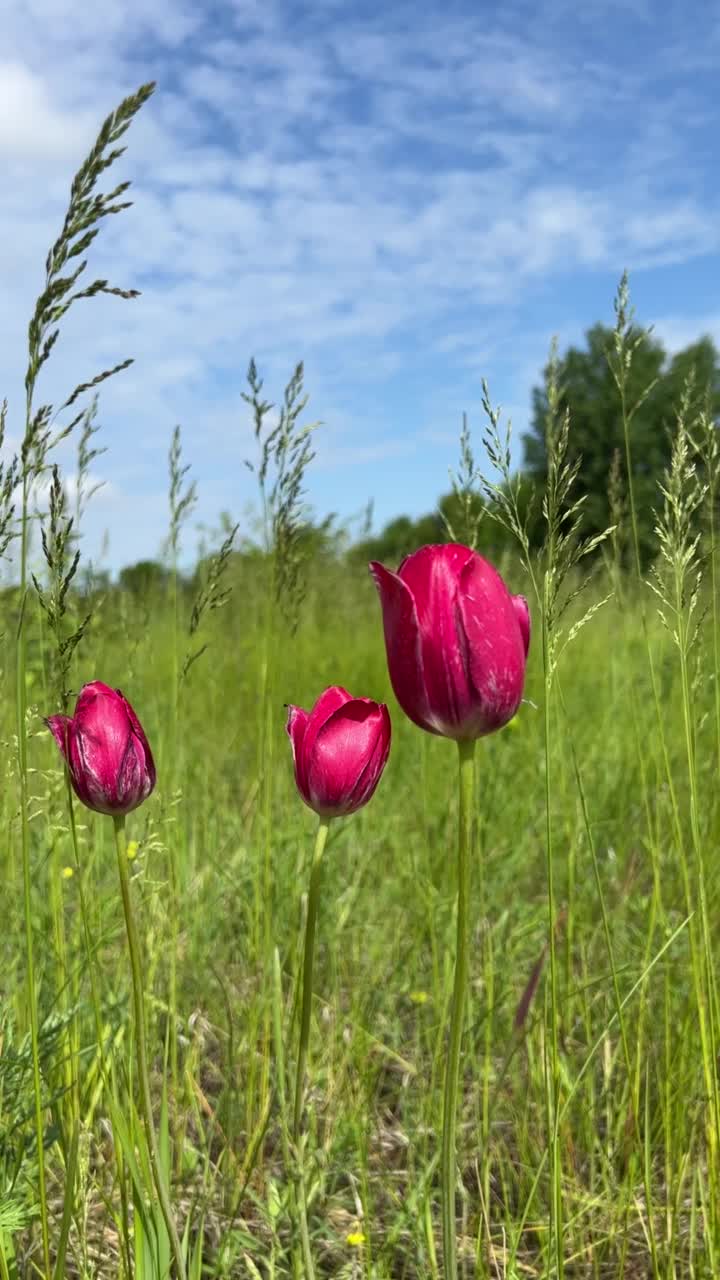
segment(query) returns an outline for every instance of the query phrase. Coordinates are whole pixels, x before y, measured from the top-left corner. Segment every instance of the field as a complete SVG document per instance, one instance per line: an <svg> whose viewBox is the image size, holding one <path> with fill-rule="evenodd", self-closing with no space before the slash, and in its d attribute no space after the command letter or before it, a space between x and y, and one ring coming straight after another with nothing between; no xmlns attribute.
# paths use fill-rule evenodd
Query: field
<svg viewBox="0 0 720 1280"><path fill-rule="evenodd" d="M5 592L2 662L2 822L5 848L0 1021L0 1277L152 1277L173 1275L169 1237L157 1200L137 1067L137 1031L112 823L74 800L44 717L60 710L63 693L96 678L124 691L140 716L155 755L159 783L149 800L128 817L126 860L139 933L152 1101L161 1162L189 1278L307 1276L297 1240L304 1230L316 1275L380 1280L444 1276L440 1225L442 1100L455 952L457 808L456 755L452 742L420 732L401 713L389 687L379 601L365 564L344 548L321 547L308 557L291 541L206 562L192 583L171 569L163 583L61 589L75 545L61 546L65 515L59 490L46 532L52 560L39 597L29 577ZM720 1273L720 1084L716 971L720 818L720 621L712 522L718 492L698 489L681 421L667 493L659 493L658 577L620 561L616 540L580 564L562 538L563 430L554 436L547 546L538 557L503 553L499 566L512 590L528 596L533 623L525 701L510 725L478 742L474 783L469 992L461 1064L456 1210L459 1274L464 1277L713 1277ZM316 820L297 796L285 723L289 702L306 708L332 683L390 705L393 748L376 796L360 813L331 823L319 908L303 1137L291 1140L304 923ZM281 487L268 530L277 535L293 502ZM42 572L38 540L25 547L19 560ZM92 621L74 649L62 646L92 609ZM591 580L562 614L587 562Z"/></svg>

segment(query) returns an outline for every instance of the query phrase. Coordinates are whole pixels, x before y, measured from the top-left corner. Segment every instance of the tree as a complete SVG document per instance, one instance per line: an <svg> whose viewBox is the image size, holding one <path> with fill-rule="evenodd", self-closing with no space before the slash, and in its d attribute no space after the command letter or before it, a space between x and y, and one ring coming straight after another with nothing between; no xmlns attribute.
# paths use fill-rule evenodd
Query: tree
<svg viewBox="0 0 720 1280"><path fill-rule="evenodd" d="M351 549L351 557L357 564L375 559L395 569L404 558L424 545L444 543L450 540L446 519L460 541L467 541L468 535L463 523L461 505L457 494L451 491L441 496L435 510L414 519L407 515L398 516L386 524L380 533L355 543ZM491 511L487 509L477 531L476 550L495 561L502 552L514 549L514 540L501 523L492 518ZM473 509L487 507L485 499L478 494L473 497ZM527 499L532 491L533 485L528 482L523 489L523 499ZM535 525L539 509L539 501L535 501Z"/></svg>
<svg viewBox="0 0 720 1280"><path fill-rule="evenodd" d="M694 398L697 406L709 391L712 414L720 414L720 360L712 339L706 336L670 358L657 338L638 331L634 336L637 342L628 374L626 398L629 410L642 400L631 422L629 431L632 477L641 557L645 563L655 554L654 511L659 501L658 484L669 461L673 424L687 376L695 368ZM607 355L613 350L613 330L599 324L586 332L586 350L570 347L558 363L562 408L570 411L569 463L581 457L576 492L586 494L584 530L589 535L601 532L613 522L610 509L609 478L615 453L620 455L623 486L627 491L625 444L620 398ZM525 468L533 480L544 487L547 473L546 427L548 398L544 387L532 390L533 416L529 433L524 438Z"/></svg>
<svg viewBox="0 0 720 1280"><path fill-rule="evenodd" d="M152 560L142 560L132 565L124 567L119 573L119 584L121 589L129 592L134 595L143 596L155 591L164 590L167 586L169 571L164 565Z"/></svg>
<svg viewBox="0 0 720 1280"><path fill-rule="evenodd" d="M426 544L446 541L447 537L443 523L438 513L433 512L414 520L406 515L398 516L388 523L378 535L364 539L353 547L352 555L360 562L377 560L395 569L404 557Z"/></svg>

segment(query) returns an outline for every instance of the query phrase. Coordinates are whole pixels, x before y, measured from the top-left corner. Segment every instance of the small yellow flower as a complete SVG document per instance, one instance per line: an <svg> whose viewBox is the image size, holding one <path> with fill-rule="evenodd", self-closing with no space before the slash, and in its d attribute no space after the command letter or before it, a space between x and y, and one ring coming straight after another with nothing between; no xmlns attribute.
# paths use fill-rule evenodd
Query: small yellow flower
<svg viewBox="0 0 720 1280"><path fill-rule="evenodd" d="M424 1005L428 1000L428 993L422 990L410 991L410 999L412 1003L419 1005Z"/></svg>
<svg viewBox="0 0 720 1280"><path fill-rule="evenodd" d="M72 866L67 865L62 868L61 875L62 879L68 880L74 876L74 870Z"/></svg>
<svg viewBox="0 0 720 1280"><path fill-rule="evenodd" d="M128 841L127 850L127 858L132 861L136 858L139 850L139 843L135 840Z"/></svg>
<svg viewBox="0 0 720 1280"><path fill-rule="evenodd" d="M356 1247L360 1247L365 1242L366 1238L363 1232L359 1231L355 1231L348 1234L346 1238L346 1243L351 1246Z"/></svg>

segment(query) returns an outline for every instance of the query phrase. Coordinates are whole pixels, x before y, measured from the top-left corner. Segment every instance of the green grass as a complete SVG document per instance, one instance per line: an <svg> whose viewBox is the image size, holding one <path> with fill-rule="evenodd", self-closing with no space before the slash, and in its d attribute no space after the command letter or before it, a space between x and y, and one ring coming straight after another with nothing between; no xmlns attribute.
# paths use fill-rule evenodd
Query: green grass
<svg viewBox="0 0 720 1280"><path fill-rule="evenodd" d="M174 600L107 597L78 660L78 679L98 676L125 689L141 716L158 759L158 791L129 821L135 901L141 901L149 1043L158 1122L163 1114L176 1215L192 1250L202 1247L203 1276L253 1275L289 1275L289 1198L293 1177L283 1158L279 1097L291 1098L293 1079L281 1079L271 1033L274 1000L291 1073L297 1027L290 1024L314 820L294 792L282 703L308 704L331 681L391 703L395 739L386 774L368 810L333 826L327 852L316 956L309 1115L310 1225L318 1274L385 1277L438 1275L440 1117L454 930L455 749L405 722L389 691L378 606L369 580L328 565L315 574L295 641L281 646L272 716L270 896L265 896L263 786L257 774L258 692L262 678L261 581L249 566L215 621L210 652L196 663L179 699L177 741L171 735ZM711 1276L717 1248L713 1153L679 839L695 891L681 680L675 648L660 622L648 621L679 820L677 831L660 746L638 605L607 605L579 635L560 665L562 697L551 709L560 1122L558 1130L565 1272L576 1275ZM543 683L537 645L531 651L527 698L514 725L479 744L475 806L478 850L471 888L471 986L462 1070L463 1100L458 1132L464 1194L457 1199L463 1275L554 1275L557 1261L547 1250L550 1204L545 1059L550 1014L546 967L521 1030L514 1029L515 1012L548 941L545 853ZM110 1140L115 1106L130 1134L138 1119L126 1103L134 1077L128 982L111 823L76 807L80 858L105 1044L103 1073L80 916L79 875L62 875L73 863L63 773L41 716L55 708L48 687L49 650L35 610L28 619L32 898L51 1251L58 1247L64 1206L70 1215L65 1275L121 1275L123 1243L132 1251L132 1176L122 1142ZM6 628L2 818L8 836L3 934L2 1201L29 1212L37 1201L19 866L11 854L18 817L11 700L12 628ZM717 847L719 824L713 682L705 675L694 694L699 834L708 853ZM2 1230L5 1255L28 1277L38 1230ZM177 932L177 1064L170 1067L168 1013L172 966L167 941ZM606 909L630 1065L620 1035L599 889ZM708 913L717 922L717 873L708 857ZM280 959L277 985L267 964L267 934ZM169 890L170 850L178 884Z"/></svg>

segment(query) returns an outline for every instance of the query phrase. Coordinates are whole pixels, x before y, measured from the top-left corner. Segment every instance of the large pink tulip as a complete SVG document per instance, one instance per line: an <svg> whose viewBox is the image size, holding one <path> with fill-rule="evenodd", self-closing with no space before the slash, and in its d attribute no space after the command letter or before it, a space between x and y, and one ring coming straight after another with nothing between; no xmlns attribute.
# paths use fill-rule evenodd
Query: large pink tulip
<svg viewBox="0 0 720 1280"><path fill-rule="evenodd" d="M48 717L46 721L67 763L73 787L78 797L88 808L104 814L116 816L127 814L139 806L152 793L156 780L156 770L147 738L133 709L123 694L100 681L94 681L83 686L77 700L74 716L56 715Z"/></svg>
<svg viewBox="0 0 720 1280"><path fill-rule="evenodd" d="M503 727L515 714L522 698L530 633L530 616L525 597L511 595L497 571L479 554L461 544L427 545L405 559L396 574L375 561L369 566L380 594L389 671L395 695L408 717L423 729L456 740L474 740Z"/></svg>
<svg viewBox="0 0 720 1280"><path fill-rule="evenodd" d="M321 694L310 712L290 705L286 728L292 744L296 783L302 799L323 819L349 815L368 803L375 791L388 758L391 740L391 724L387 707L366 698L353 698L343 687L330 687Z"/></svg>

